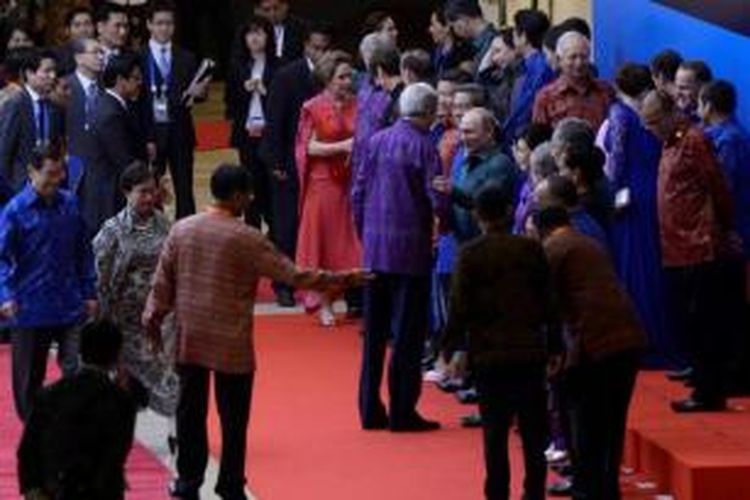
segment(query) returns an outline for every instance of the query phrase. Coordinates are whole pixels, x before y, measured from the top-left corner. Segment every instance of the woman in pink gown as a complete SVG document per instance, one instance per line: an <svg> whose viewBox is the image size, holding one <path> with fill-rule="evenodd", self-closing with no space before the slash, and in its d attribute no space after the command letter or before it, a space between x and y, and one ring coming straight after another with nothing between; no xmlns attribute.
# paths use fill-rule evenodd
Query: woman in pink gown
<svg viewBox="0 0 750 500"><path fill-rule="evenodd" d="M304 268L317 268L336 271L361 267L361 247L355 230L349 196L351 176L350 160L356 117L356 100L354 96L352 81L353 70L351 57L344 52L334 51L323 57L316 68L316 74L325 84L325 89L318 95L304 104L301 115L296 144L296 156L300 179L300 221L296 259L297 264ZM332 297L308 294L304 300L308 311L320 307L320 321L325 326L334 326L335 320L331 307Z"/></svg>

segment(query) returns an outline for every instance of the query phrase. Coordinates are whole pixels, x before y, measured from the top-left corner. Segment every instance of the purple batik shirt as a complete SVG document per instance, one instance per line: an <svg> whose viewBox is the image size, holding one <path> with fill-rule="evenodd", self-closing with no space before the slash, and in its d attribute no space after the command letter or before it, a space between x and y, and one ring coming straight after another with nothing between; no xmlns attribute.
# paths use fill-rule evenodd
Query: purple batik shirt
<svg viewBox="0 0 750 500"><path fill-rule="evenodd" d="M448 199L431 188L433 178L441 174L442 168L439 156L428 132L418 128L406 119L400 119L393 126L374 135L368 143L367 153L359 165L353 187L352 200L356 226L362 240L364 255L364 267L375 272L414 275L426 275L431 272L432 258L432 235L434 214L445 214L448 206Z"/></svg>
<svg viewBox="0 0 750 500"><path fill-rule="evenodd" d="M364 80L357 95L357 119L353 144L351 164L356 168L360 164L370 138L386 126L387 112L391 104L392 99L389 93L368 79Z"/></svg>

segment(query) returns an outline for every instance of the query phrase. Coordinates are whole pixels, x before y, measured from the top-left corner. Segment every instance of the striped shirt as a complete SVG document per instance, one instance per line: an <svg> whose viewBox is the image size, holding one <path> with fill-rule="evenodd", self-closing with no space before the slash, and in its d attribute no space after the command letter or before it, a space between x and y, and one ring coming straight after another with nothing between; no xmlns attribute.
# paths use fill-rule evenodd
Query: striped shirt
<svg viewBox="0 0 750 500"><path fill-rule="evenodd" d="M211 209L207 212L181 220L174 226L164 245L144 314L144 321L150 322L174 309L177 323L177 363L196 365L221 372L239 374L255 371L255 357L253 339L253 310L260 278L267 277L299 287L311 286L319 283L322 274L317 272L301 272L258 231L219 209Z"/></svg>

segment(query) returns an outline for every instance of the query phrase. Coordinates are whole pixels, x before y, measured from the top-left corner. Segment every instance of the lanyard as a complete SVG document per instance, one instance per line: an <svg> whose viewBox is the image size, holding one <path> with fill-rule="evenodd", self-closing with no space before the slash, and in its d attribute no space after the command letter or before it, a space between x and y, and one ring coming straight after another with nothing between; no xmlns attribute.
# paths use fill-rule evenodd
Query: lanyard
<svg viewBox="0 0 750 500"><path fill-rule="evenodd" d="M171 66L169 73L163 74L162 75L159 66L156 61L153 51L149 49L149 82L152 94L155 96L166 97L167 92L170 84L171 76ZM162 80L162 85L158 86L157 77L160 73L161 74Z"/></svg>

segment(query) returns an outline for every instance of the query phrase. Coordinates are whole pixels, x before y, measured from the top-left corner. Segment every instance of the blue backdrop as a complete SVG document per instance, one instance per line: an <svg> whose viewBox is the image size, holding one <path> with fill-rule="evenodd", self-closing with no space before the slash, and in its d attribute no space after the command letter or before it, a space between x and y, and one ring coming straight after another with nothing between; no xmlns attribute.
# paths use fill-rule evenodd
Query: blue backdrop
<svg viewBox="0 0 750 500"><path fill-rule="evenodd" d="M596 63L604 78L613 77L619 65L626 61L647 63L654 54L665 48L674 48L687 59L703 59L710 63L716 77L732 81L737 87L740 97L740 118L746 125L750 124L750 49L750 38L649 0L593 0ZM746 6L737 11L738 16L748 16L750 7Z"/></svg>

